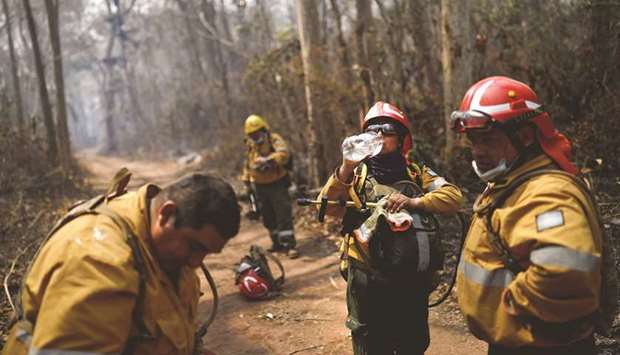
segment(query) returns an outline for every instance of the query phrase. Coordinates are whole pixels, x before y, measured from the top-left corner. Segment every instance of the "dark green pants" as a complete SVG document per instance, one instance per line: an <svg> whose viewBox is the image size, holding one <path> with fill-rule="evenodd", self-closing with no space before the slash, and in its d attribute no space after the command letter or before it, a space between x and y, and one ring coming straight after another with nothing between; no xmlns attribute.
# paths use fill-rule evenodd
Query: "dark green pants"
<svg viewBox="0 0 620 355"><path fill-rule="evenodd" d="M509 348L490 344L488 350L488 355L595 355L597 352L595 348L594 338L592 335L584 339L568 345L562 346L542 348L527 347Z"/></svg>
<svg viewBox="0 0 620 355"><path fill-rule="evenodd" d="M275 249L287 250L296 247L296 242L294 234L292 207L291 199L288 193L289 179L286 175L285 177L275 182L268 184L255 184L256 188L256 194L260 204L261 214L262 220L264 225L269 231L272 242L272 247Z"/></svg>
<svg viewBox="0 0 620 355"><path fill-rule="evenodd" d="M352 335L353 351L355 355L383 355L388 354L417 355L424 354L430 342L428 322L428 283L431 279L426 275L419 277L414 276L392 275L388 278L380 277L367 271L356 263L350 260L347 276L347 305L349 313L346 324Z"/></svg>

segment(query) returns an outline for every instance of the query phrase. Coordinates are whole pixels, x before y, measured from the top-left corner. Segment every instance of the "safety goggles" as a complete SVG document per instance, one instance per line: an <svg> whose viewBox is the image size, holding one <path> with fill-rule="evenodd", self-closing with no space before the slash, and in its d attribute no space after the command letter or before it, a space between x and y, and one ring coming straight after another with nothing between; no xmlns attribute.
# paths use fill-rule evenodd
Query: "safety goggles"
<svg viewBox="0 0 620 355"><path fill-rule="evenodd" d="M263 142L266 134L266 132L264 129L260 129L260 130L250 133L249 136L254 142L259 144Z"/></svg>
<svg viewBox="0 0 620 355"><path fill-rule="evenodd" d="M389 136L398 135L399 131L397 126L395 124L389 123L385 123L381 124L373 124L366 127L365 132L372 132L379 133L379 132L386 136Z"/></svg>
<svg viewBox="0 0 620 355"><path fill-rule="evenodd" d="M451 125L453 130L462 134L466 129L488 130L492 128L494 122L491 116L490 116L478 111L473 111L456 111L452 112L451 117Z"/></svg>

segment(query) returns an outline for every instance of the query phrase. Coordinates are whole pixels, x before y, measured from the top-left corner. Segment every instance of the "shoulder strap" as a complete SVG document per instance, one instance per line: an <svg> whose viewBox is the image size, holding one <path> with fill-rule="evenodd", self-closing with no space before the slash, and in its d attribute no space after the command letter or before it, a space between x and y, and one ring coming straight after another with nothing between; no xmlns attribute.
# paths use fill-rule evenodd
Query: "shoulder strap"
<svg viewBox="0 0 620 355"><path fill-rule="evenodd" d="M411 162L409 162L407 166L407 168L408 172L414 183L416 183L421 189L423 184L422 175L423 171L420 167L420 166L415 163Z"/></svg>
<svg viewBox="0 0 620 355"><path fill-rule="evenodd" d="M364 163L362 163L355 169L356 181L354 182L355 186L355 191L359 193L357 194L362 194L368 175L368 166Z"/></svg>

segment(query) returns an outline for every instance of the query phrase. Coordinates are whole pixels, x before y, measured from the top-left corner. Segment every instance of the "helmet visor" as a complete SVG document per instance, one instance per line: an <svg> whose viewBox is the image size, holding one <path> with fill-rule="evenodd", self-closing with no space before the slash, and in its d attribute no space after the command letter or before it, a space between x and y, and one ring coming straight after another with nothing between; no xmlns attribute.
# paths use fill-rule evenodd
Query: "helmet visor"
<svg viewBox="0 0 620 355"><path fill-rule="evenodd" d="M471 111L456 111L452 112L451 117L451 125L453 130L459 133L463 133L468 129L489 130L491 128L493 120L490 116L481 112L477 111L469 110Z"/></svg>

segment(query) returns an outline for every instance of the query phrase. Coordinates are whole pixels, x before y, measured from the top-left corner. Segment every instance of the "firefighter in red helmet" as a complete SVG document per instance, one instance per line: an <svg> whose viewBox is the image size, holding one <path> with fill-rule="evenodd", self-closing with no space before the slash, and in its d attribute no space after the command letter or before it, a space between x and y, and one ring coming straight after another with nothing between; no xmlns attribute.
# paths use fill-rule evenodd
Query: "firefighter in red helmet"
<svg viewBox="0 0 620 355"><path fill-rule="evenodd" d="M601 232L594 203L586 186L575 176L577 169L570 161L570 141L557 131L534 91L524 83L505 77L496 76L484 79L473 85L466 93L459 110L452 113L453 129L466 135L471 143L474 171L488 186L474 204L474 212L462 255L457 281L459 304L470 329L475 336L489 343L489 355L523 354L573 354L586 355L595 353L593 335L593 316L598 307L601 282Z"/></svg>
<svg viewBox="0 0 620 355"><path fill-rule="evenodd" d="M343 218L343 232L341 272L347 281L347 295L348 317L345 325L351 330L354 354L423 354L429 345L428 310L428 295L434 286L433 280L433 255L423 253L429 250L413 242L407 245L416 245L416 251L399 249L393 254L421 256L414 263L410 257L401 258L397 264L390 253L379 255L376 250L388 251L381 243L393 237L404 241L411 237L428 242L429 235L422 233L416 234L410 229L383 227L392 222L383 223L373 221L388 221L397 214L420 221L415 211L426 213L449 213L459 210L462 197L460 190L426 166L407 162L406 156L412 146L411 126L405 114L389 103L377 102L367 113L362 123L362 130L372 136L376 133L383 140L379 154L354 161L347 159L347 154L343 153L343 160L321 191L319 198L326 197L331 200L351 200L357 203L380 201L381 207L377 207L370 216L337 206L328 207L326 214ZM395 186L411 186L424 194L408 195ZM366 232L373 235L370 239L363 238Z"/></svg>

